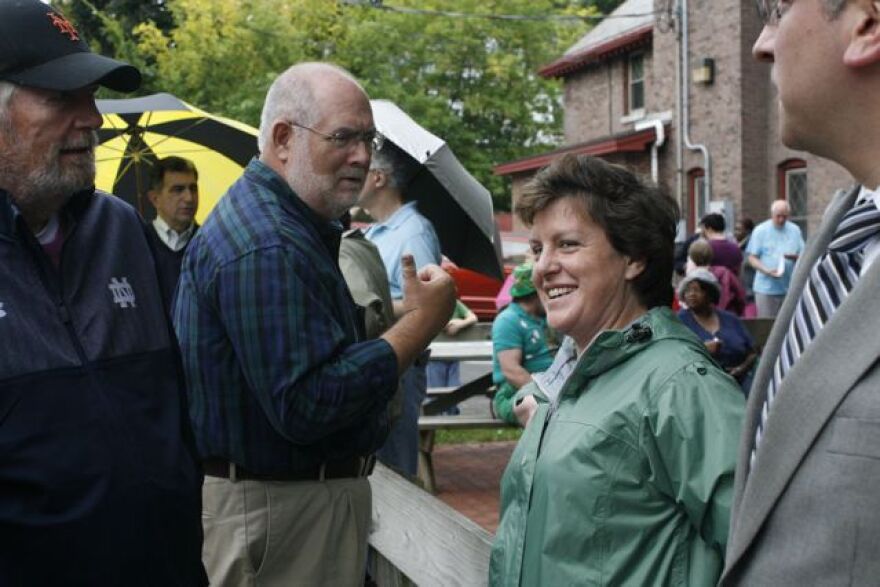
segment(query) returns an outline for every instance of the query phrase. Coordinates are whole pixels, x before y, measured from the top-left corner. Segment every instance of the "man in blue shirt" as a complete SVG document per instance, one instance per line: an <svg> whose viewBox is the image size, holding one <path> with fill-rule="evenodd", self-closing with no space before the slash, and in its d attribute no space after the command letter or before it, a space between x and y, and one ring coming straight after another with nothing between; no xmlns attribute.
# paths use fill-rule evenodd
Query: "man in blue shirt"
<svg viewBox="0 0 880 587"><path fill-rule="evenodd" d="M342 227L337 219L353 205L362 187L373 150L379 147L369 101L361 86L344 70L324 63L302 63L283 72L270 87L263 109L259 140L260 154L221 200L191 242L184 259L173 312L188 381L190 413L206 475L204 490L205 563L213 585L263 584L268 585L360 585L363 580L372 503L367 477L372 467L372 454L383 443L388 427L387 403L395 392L399 375L418 357L449 318L454 302L454 284L438 266L428 266L418 274L410 256L402 264L402 317L378 339L365 340L363 325L337 263Z"/></svg>
<svg viewBox="0 0 880 587"><path fill-rule="evenodd" d="M368 229L365 236L377 246L386 268L396 317L401 317L403 308L401 255L412 255L417 268L442 262L439 241L431 222L418 212L415 201L406 201L405 188L418 170L418 163L393 144L387 143L382 150L374 154L359 201L360 205L367 209L377 222ZM382 462L412 476L416 476L418 460L418 418L427 387L426 365L429 356L426 352L403 374L402 381L404 397L402 415L394 424L384 446L376 455Z"/></svg>
<svg viewBox="0 0 880 587"><path fill-rule="evenodd" d="M771 218L757 226L753 231L746 250L749 264L756 270L753 288L759 318L772 318L776 316L788 290L794 264L804 247L804 241L799 226L787 220L790 214L789 204L784 200L776 200L771 207Z"/></svg>

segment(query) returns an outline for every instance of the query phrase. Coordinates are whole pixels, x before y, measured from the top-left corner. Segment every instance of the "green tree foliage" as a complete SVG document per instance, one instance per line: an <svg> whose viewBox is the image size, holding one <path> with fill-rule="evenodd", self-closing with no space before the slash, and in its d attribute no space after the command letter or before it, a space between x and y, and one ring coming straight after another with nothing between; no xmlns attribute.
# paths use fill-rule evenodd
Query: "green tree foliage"
<svg viewBox="0 0 880 587"><path fill-rule="evenodd" d="M118 55L125 49L119 44L125 42L118 33L122 31L129 32L138 24L150 21L162 30L169 31L173 23L172 15L168 10L165 0L55 0L51 3L57 7L71 20L76 24L77 28L89 42L92 48L106 54Z"/></svg>
<svg viewBox="0 0 880 587"><path fill-rule="evenodd" d="M304 60L329 60L349 69L363 84L371 97L392 99L425 127L448 141L459 159L493 193L497 208L509 208L508 185L491 171L494 165L551 148L560 142L561 101L559 80L546 80L537 75L538 68L558 57L590 28L589 20L566 22L544 18L548 15L597 15L593 2L550 0L394 0L393 7L477 14L511 14L534 15L540 19L519 21L403 13L374 6L375 2L350 0L156 0L172 18L171 26L150 19L136 26L126 42L124 18L98 10L104 17L102 29L118 49L116 54L139 65L146 76L144 92L167 91L206 110L257 125L262 101L270 82L289 65Z"/></svg>

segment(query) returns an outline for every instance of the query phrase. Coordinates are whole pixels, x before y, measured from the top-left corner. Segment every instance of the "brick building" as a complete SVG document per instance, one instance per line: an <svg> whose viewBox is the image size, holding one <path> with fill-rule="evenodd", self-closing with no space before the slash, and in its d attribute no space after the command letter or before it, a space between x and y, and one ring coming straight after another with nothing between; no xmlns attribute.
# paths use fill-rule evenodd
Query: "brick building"
<svg viewBox="0 0 880 587"><path fill-rule="evenodd" d="M540 76L561 78L564 84L564 145L553 151L495 166L495 173L511 178L514 201L526 179L562 152L587 153L632 166L645 174L656 173L657 180L679 198L689 233L697 219L711 209L724 211L730 220L750 215L756 222L767 219L770 202L780 197L789 200L795 220L807 231L817 226L824 209L835 189L852 185L852 178L837 164L785 148L779 140L775 90L770 82L770 66L753 60L750 50L762 27L752 2L741 0L627 0L555 61L541 68ZM687 70L678 67L680 42L679 5L687 5ZM679 74L687 78L689 116L679 116L680 109ZM686 148L685 137L694 145L704 145L710 159L711 188L707 190L704 153ZM685 118L689 123L689 134L680 125Z"/></svg>

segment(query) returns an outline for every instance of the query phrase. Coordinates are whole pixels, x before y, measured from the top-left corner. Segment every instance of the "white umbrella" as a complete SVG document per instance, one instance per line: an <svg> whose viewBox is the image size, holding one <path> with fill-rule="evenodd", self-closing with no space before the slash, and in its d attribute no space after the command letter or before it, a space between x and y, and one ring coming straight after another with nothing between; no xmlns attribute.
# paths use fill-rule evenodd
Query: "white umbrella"
<svg viewBox="0 0 880 587"><path fill-rule="evenodd" d="M386 100L371 100L375 126L382 135L423 166L407 187L407 192L415 196L420 212L432 222L438 235L443 253L458 265L493 277L502 278L500 247L494 220L492 200L489 191L472 176L457 159L445 141L423 128L393 102Z"/></svg>

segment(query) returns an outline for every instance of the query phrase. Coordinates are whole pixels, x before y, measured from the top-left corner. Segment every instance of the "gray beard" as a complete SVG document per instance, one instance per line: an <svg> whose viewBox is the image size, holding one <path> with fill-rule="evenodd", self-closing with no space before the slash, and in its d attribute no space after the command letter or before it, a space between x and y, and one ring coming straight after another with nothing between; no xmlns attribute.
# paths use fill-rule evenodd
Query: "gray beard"
<svg viewBox="0 0 880 587"><path fill-rule="evenodd" d="M288 184L306 204L321 216L325 216L329 219L338 219L356 203L358 194L355 193L349 201L341 201L333 192L322 189L324 176L317 175L311 162L309 145L306 143L295 147L293 160L297 164L292 164L285 168L284 178Z"/></svg>
<svg viewBox="0 0 880 587"><path fill-rule="evenodd" d="M26 218L46 219L59 211L73 194L86 189L94 185L96 170L94 155L81 165L62 168L59 161L57 148L51 152L43 155L43 160L35 165L29 162L14 148L0 151L0 186L8 191L13 202ZM96 132L92 145L97 143ZM16 141L11 141L14 146Z"/></svg>

